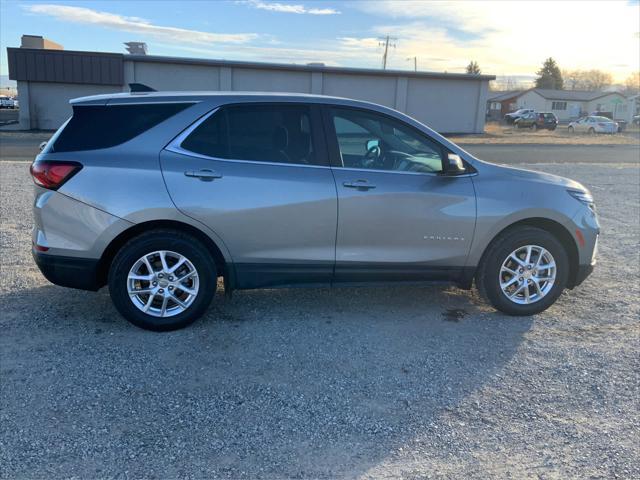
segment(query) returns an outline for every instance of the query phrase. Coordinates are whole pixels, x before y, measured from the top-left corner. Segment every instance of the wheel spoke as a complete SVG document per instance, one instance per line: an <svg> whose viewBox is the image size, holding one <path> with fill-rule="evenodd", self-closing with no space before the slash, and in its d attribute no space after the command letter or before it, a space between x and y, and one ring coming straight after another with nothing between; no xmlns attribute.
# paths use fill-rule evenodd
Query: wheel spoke
<svg viewBox="0 0 640 480"><path fill-rule="evenodd" d="M538 270L545 270L556 267L555 266L555 262L551 262L547 264L542 264L538 265Z"/></svg>
<svg viewBox="0 0 640 480"><path fill-rule="evenodd" d="M160 251L159 254L161 262L163 272L168 272L169 270L169 268L166 261L166 252L164 251Z"/></svg>
<svg viewBox="0 0 640 480"><path fill-rule="evenodd" d="M160 314L161 317L165 315L168 301L168 297L167 296L163 296L162 304Z"/></svg>
<svg viewBox="0 0 640 480"><path fill-rule="evenodd" d="M152 273L148 275L130 274L128 278L131 280L147 281L151 281L153 277Z"/></svg>
<svg viewBox="0 0 640 480"><path fill-rule="evenodd" d="M181 277L179 279L180 282L184 281L193 277L197 277L197 272L194 270L187 273Z"/></svg>
<svg viewBox="0 0 640 480"><path fill-rule="evenodd" d="M506 272L512 275L517 277L518 275L519 274L515 271L503 265L501 268L501 272Z"/></svg>
<svg viewBox="0 0 640 480"><path fill-rule="evenodd" d="M513 293L509 295L510 298L514 298L515 297L523 290L524 286L524 284L523 284L519 286Z"/></svg>
<svg viewBox="0 0 640 480"><path fill-rule="evenodd" d="M186 260L183 256L174 266L169 269L169 273L173 273L183 265L185 264Z"/></svg>
<svg viewBox="0 0 640 480"><path fill-rule="evenodd" d="M128 294L129 292L129 295L151 294L152 294L152 290L150 289L129 289Z"/></svg>
<svg viewBox="0 0 640 480"><path fill-rule="evenodd" d="M188 305L177 297L175 294L171 293L170 292L170 296L173 301L183 308L185 308L186 309Z"/></svg>
<svg viewBox="0 0 640 480"><path fill-rule="evenodd" d="M198 292L194 289L191 289L191 288L180 285L178 288L182 291L191 295L194 295Z"/></svg>
<svg viewBox="0 0 640 480"><path fill-rule="evenodd" d="M524 263L527 264L529 264L531 259L532 249L532 245L531 247L530 245L526 247L527 251L526 256Z"/></svg>
<svg viewBox="0 0 640 480"><path fill-rule="evenodd" d="M156 296L152 294L151 296L150 294L146 304L144 306L142 310L146 313L148 311L152 304L155 297Z"/></svg>
<svg viewBox="0 0 640 480"><path fill-rule="evenodd" d="M154 274L154 270L146 255L142 259L146 266L150 275Z"/></svg>
<svg viewBox="0 0 640 480"><path fill-rule="evenodd" d="M526 281L524 287L525 301L526 303L530 303L530 296L529 281Z"/></svg>
<svg viewBox="0 0 640 480"><path fill-rule="evenodd" d="M533 283L536 290L537 295L542 296L543 294L542 289L541 291L540 285L536 278L532 278Z"/></svg>
<svg viewBox="0 0 640 480"><path fill-rule="evenodd" d="M525 262L518 258L514 251L510 256L509 258L516 262L517 263L521 266L525 266Z"/></svg>
<svg viewBox="0 0 640 480"><path fill-rule="evenodd" d="M513 276L511 279L506 282L502 283L501 284L501 288L505 289L512 285L518 281L518 277L517 276Z"/></svg>

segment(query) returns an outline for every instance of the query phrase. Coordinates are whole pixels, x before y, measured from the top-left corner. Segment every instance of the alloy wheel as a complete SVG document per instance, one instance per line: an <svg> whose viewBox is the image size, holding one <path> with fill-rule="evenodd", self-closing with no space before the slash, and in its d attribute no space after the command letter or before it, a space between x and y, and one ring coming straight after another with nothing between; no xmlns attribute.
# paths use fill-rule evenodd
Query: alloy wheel
<svg viewBox="0 0 640 480"><path fill-rule="evenodd" d="M518 304L531 304L539 301L550 292L556 279L557 269L555 261L551 253L543 247L535 245L525 245L511 252L502 264L499 274L499 283L503 294L511 301Z"/></svg>
<svg viewBox="0 0 640 480"><path fill-rule="evenodd" d="M175 252L163 250L159 250L147 254L138 259L131 268L127 277L127 291L132 302L140 310L149 315L157 317L169 317L177 315L183 312L192 305L198 295L199 285L198 273L192 262L184 256Z"/></svg>

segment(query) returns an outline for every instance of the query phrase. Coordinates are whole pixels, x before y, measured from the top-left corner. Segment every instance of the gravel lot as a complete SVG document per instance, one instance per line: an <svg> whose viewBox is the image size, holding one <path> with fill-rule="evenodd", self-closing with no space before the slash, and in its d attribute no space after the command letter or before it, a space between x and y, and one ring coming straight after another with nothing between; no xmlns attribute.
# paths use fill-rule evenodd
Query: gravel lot
<svg viewBox="0 0 640 480"><path fill-rule="evenodd" d="M30 259L31 189L26 162L0 162L1 211L0 424L0 478L409 478L640 478L639 348L640 276L640 172L638 164L535 164L532 168L575 178L591 188L598 204L603 229L598 268L582 287L565 293L553 308L533 318L510 318L490 310L475 294L447 286L328 289L289 289L236 292L231 301L219 294L206 317L187 330L156 335L130 326L114 311L106 291L93 293L64 289L48 284Z"/></svg>

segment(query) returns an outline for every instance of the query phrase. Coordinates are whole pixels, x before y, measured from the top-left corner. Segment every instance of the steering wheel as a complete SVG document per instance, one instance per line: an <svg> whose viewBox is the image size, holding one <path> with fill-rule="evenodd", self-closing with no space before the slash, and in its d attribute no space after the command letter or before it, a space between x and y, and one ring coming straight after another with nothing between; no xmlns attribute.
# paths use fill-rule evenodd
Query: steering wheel
<svg viewBox="0 0 640 480"><path fill-rule="evenodd" d="M371 168L377 164L380 159L382 155L382 148L378 145L374 145L369 148L361 160L362 167L367 168Z"/></svg>

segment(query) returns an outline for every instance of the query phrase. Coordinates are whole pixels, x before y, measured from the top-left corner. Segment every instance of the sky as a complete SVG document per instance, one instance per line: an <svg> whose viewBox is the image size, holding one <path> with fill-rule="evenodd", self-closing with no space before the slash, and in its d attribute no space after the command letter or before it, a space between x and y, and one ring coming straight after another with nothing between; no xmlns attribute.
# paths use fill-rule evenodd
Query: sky
<svg viewBox="0 0 640 480"><path fill-rule="evenodd" d="M0 0L0 75L7 75L6 47L19 47L21 34L41 35L63 45L66 50L125 52L123 41L142 41L148 44L149 54L172 56L288 63L322 62L328 65L381 68L383 48L379 40L388 35L392 37L387 69L414 69L414 56L420 71L463 72L470 60L478 61L483 73L531 79L547 57L553 57L562 69L599 69L611 72L615 81L622 82L631 73L640 69L640 5L638 1L476 1L371 0L315 1L304 0L156 1L34 1Z"/></svg>

